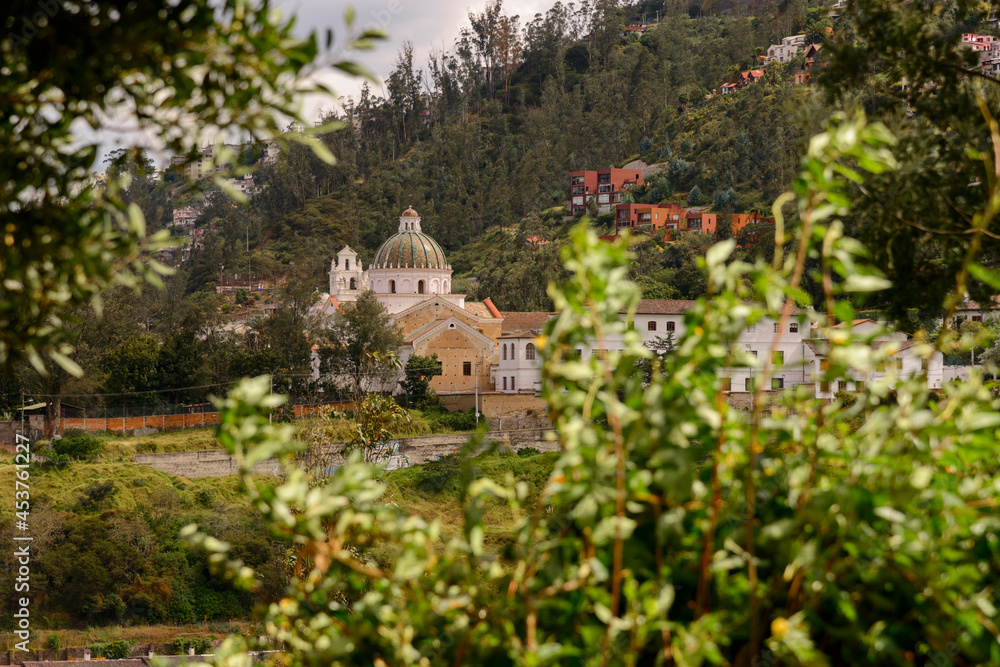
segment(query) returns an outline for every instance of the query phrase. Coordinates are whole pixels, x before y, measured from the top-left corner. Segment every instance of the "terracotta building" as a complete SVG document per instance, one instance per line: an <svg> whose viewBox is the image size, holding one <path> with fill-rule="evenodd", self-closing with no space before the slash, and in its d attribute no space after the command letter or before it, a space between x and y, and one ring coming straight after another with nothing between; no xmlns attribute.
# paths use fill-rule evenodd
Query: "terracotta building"
<svg viewBox="0 0 1000 667"><path fill-rule="evenodd" d="M595 200L599 211L604 213L612 211L615 205L620 202L623 191L635 185L644 185L641 169L605 169L594 171L576 171L571 173L570 197L570 210L572 214L585 213L589 200Z"/></svg>

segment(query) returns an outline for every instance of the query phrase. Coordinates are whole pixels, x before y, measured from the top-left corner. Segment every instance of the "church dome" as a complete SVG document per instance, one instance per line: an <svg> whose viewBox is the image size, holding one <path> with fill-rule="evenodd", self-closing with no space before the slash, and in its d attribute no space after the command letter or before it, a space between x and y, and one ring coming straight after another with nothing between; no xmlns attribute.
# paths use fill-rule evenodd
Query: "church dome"
<svg viewBox="0 0 1000 667"><path fill-rule="evenodd" d="M370 267L374 269L393 268L448 269L444 251L436 241L420 231L403 231L394 235L384 242L378 250Z"/></svg>

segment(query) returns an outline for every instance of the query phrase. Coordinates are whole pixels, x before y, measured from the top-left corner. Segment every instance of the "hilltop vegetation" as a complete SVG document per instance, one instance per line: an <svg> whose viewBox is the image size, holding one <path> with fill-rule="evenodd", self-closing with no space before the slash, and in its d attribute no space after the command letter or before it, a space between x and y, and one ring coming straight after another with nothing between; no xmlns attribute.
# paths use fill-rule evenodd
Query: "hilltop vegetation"
<svg viewBox="0 0 1000 667"><path fill-rule="evenodd" d="M181 624L251 618L255 606L275 599L285 589L294 561L292 550L270 535L241 489L238 477L189 479L122 462L76 462L60 469L36 468L31 472L33 557L31 585L35 630L123 624ZM403 505L429 519L439 519L445 524L445 537L461 527L461 462L455 456L389 474L384 502ZM182 527L195 522L232 545L231 553L256 569L267 583L254 595L237 592L211 574L203 556L175 538ZM510 474L529 483L536 496L552 468L555 454L538 454L526 456L487 454L471 461L475 473L500 483ZM497 502L490 506L490 542L503 545L519 516ZM12 506L0 508L0 537L8 541L15 532ZM13 586L0 592L0 608L8 628L15 607ZM0 464L0 484L14 485L15 466ZM9 549L0 558L0 564L8 573L15 570L14 557Z"/></svg>

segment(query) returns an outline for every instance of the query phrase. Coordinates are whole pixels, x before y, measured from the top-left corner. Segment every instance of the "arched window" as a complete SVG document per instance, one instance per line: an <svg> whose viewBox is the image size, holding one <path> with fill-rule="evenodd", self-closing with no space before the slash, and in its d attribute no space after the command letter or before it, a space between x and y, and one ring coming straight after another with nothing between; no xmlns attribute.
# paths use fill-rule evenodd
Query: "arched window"
<svg viewBox="0 0 1000 667"><path fill-rule="evenodd" d="M503 378L503 390L506 391L507 389L507 378L505 375Z"/></svg>
<svg viewBox="0 0 1000 667"><path fill-rule="evenodd" d="M512 360L516 360L516 345L512 343L511 348L511 358Z"/></svg>
<svg viewBox="0 0 1000 667"><path fill-rule="evenodd" d="M528 343L526 347L525 359L530 360L535 360L535 347L532 343Z"/></svg>
<svg viewBox="0 0 1000 667"><path fill-rule="evenodd" d="M355 290L357 289L356 284L356 279L352 277L350 280L350 290Z"/></svg>
<svg viewBox="0 0 1000 667"><path fill-rule="evenodd" d="M507 346L505 343L503 346L502 358L503 360L507 360Z"/></svg>
<svg viewBox="0 0 1000 667"><path fill-rule="evenodd" d="M424 286L424 282L425 281L422 280L418 281L418 294L424 294L425 289Z"/></svg>
<svg viewBox="0 0 1000 667"><path fill-rule="evenodd" d="M396 293L396 284L394 280L389 280L390 293Z"/></svg>
<svg viewBox="0 0 1000 667"><path fill-rule="evenodd" d="M516 390L515 385L515 376L511 376L510 381L510 387L511 391L512 391Z"/></svg>

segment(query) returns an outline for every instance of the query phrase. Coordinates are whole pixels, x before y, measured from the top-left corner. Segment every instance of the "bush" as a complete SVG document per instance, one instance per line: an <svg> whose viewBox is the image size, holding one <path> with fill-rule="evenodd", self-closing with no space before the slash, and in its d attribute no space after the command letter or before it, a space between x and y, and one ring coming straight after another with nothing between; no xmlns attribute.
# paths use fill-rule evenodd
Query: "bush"
<svg viewBox="0 0 1000 667"><path fill-rule="evenodd" d="M62 431L62 436L64 439L69 438L76 438L88 435L88 432L83 429L77 428L69 428Z"/></svg>
<svg viewBox="0 0 1000 667"><path fill-rule="evenodd" d="M213 496L211 490L207 489L201 489L195 493L195 499L198 503L200 505L209 509L213 504Z"/></svg>
<svg viewBox="0 0 1000 667"><path fill-rule="evenodd" d="M53 651L58 651L62 648L62 644L61 637L57 634L50 634L46 640L46 649Z"/></svg>
<svg viewBox="0 0 1000 667"><path fill-rule="evenodd" d="M84 490L82 495L78 497L78 501L81 506L85 508L97 508L102 506L117 494L119 490L113 481L108 480L103 482L91 482Z"/></svg>
<svg viewBox="0 0 1000 667"><path fill-rule="evenodd" d="M541 454L540 450L533 447L524 447L517 450L517 455L520 457L528 457L537 455Z"/></svg>
<svg viewBox="0 0 1000 667"><path fill-rule="evenodd" d="M97 643L86 646L91 650L94 657L102 657L111 660L121 660L126 659L130 656L133 644L130 641L121 640L104 643Z"/></svg>
<svg viewBox="0 0 1000 667"><path fill-rule="evenodd" d="M75 437L65 437L52 443L52 450L57 454L64 455L72 459L86 461L92 461L102 454L105 446L104 440L92 435L82 435Z"/></svg>
<svg viewBox="0 0 1000 667"><path fill-rule="evenodd" d="M212 652L212 642L215 638L213 635L206 637L177 637L171 643L172 653L176 655L183 655L187 654L189 648L194 648L195 654L202 655L207 654Z"/></svg>

